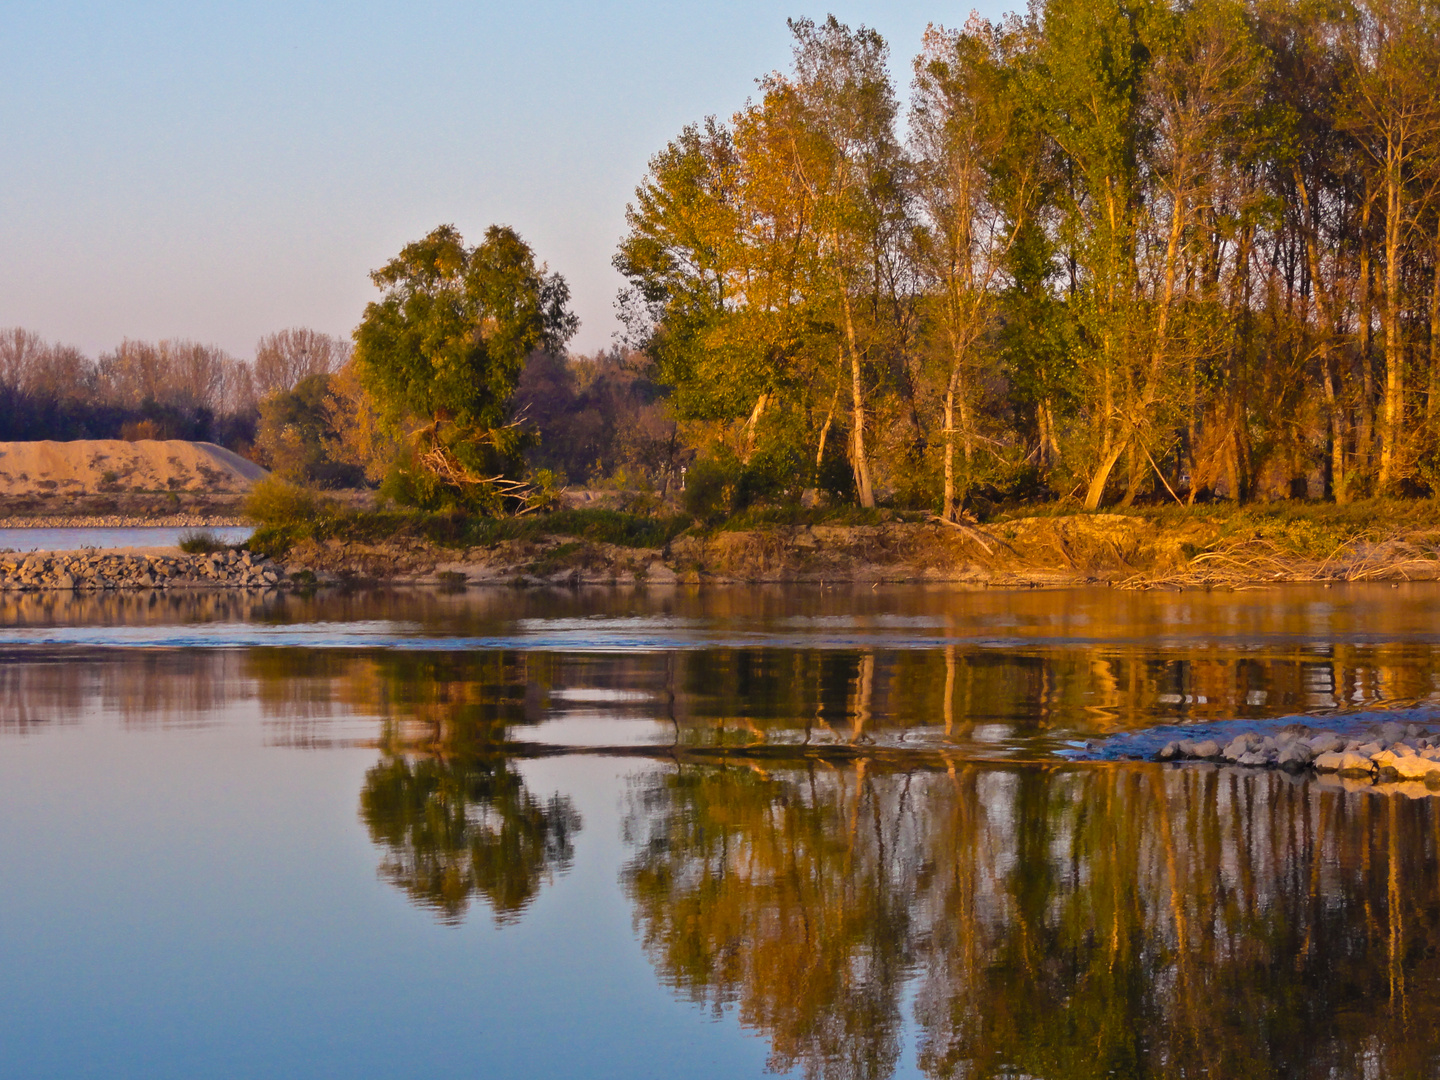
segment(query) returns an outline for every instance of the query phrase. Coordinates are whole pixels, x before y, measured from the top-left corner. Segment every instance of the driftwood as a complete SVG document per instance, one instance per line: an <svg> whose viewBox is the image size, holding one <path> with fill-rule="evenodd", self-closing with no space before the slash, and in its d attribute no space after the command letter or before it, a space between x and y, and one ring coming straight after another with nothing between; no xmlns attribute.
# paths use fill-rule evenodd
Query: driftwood
<svg viewBox="0 0 1440 1080"><path fill-rule="evenodd" d="M936 515L932 520L957 530L971 539L985 550L987 554L993 555L994 551L978 531L964 524Z"/></svg>

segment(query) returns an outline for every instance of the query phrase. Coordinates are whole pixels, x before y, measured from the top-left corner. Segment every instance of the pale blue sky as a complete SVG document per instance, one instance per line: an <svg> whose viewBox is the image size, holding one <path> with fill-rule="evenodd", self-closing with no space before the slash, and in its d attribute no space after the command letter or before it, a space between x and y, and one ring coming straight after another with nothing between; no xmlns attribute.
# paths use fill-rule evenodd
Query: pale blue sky
<svg viewBox="0 0 1440 1080"><path fill-rule="evenodd" d="M789 62L787 16L835 14L847 23L872 25L886 36L903 90L926 23L963 24L974 4L849 2L813 7L755 2L498 3L144 2L129 3L5 0L0 18L0 326L22 325L95 354L124 338L194 337L249 357L260 334L296 324L347 335L374 292L366 275L411 239L449 221L474 241L491 221L513 225L571 285L582 328L573 346L588 352L610 344L618 276L609 267L628 200L650 157L687 122L735 111L753 91L755 78Z"/></svg>

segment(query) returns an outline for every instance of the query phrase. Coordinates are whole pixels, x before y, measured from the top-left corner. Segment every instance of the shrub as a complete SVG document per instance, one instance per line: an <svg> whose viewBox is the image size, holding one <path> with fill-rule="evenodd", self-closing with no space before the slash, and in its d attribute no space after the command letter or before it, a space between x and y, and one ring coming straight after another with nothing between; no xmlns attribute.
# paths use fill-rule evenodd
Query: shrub
<svg viewBox="0 0 1440 1080"><path fill-rule="evenodd" d="M687 512L702 522L715 523L730 515L735 511L742 480L742 468L733 455L724 453L717 455L698 458L686 472L682 503Z"/></svg>
<svg viewBox="0 0 1440 1080"><path fill-rule="evenodd" d="M214 533L207 529L198 529L184 531L179 540L179 547L184 552L192 554L206 554L230 549L233 545L229 544L222 540Z"/></svg>
<svg viewBox="0 0 1440 1080"><path fill-rule="evenodd" d="M243 513L261 526L272 528L302 525L313 521L326 506L328 500L323 500L314 492L287 482L272 474L260 480L253 486L242 507Z"/></svg>

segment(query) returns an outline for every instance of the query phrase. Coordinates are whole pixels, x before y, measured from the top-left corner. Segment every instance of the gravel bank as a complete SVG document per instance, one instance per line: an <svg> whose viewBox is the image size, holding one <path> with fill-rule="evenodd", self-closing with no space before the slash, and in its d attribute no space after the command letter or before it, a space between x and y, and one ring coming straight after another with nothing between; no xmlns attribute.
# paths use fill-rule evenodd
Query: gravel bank
<svg viewBox="0 0 1440 1080"><path fill-rule="evenodd" d="M283 566L263 556L242 550L203 554L106 552L96 551L41 553L0 559L0 590L12 591L198 588L273 588L287 585L291 581Z"/></svg>

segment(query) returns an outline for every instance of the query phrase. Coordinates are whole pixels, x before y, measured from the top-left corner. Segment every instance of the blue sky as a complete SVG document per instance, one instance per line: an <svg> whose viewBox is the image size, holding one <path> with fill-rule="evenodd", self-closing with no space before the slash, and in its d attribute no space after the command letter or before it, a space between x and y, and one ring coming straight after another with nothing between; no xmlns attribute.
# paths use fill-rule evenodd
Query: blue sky
<svg viewBox="0 0 1440 1080"><path fill-rule="evenodd" d="M0 326L20 325L95 353L129 338L193 337L248 357L261 334L295 324L347 335L374 292L366 273L438 223L453 222L472 240L492 221L513 225L570 284L583 326L573 346L588 352L610 344L618 276L609 267L627 202L651 155L689 121L734 112L754 90L755 78L789 62L788 16L837 17L884 33L903 89L927 22L961 25L973 6L911 2L778 6L757 2L495 3L99 3L5 0L0 18Z"/></svg>

